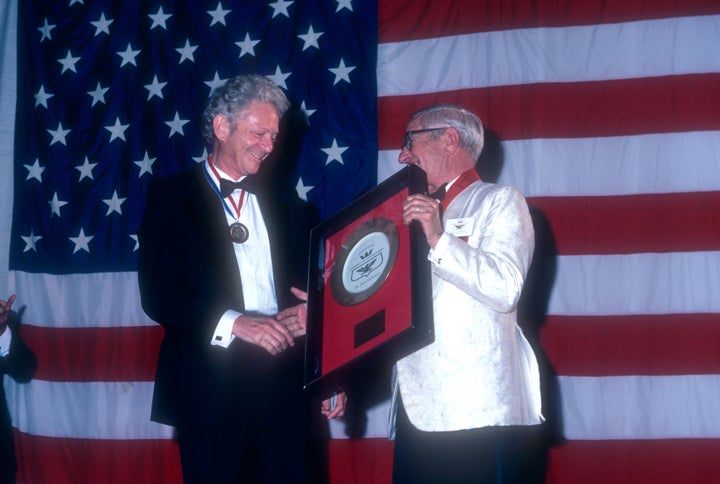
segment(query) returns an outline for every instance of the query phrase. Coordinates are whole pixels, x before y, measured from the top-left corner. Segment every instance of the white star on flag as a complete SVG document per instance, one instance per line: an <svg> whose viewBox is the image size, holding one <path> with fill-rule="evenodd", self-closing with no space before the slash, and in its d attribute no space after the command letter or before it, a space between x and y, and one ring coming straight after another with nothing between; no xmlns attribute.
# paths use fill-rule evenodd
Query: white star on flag
<svg viewBox="0 0 720 484"><path fill-rule="evenodd" d="M73 57L69 49L64 59L57 59L62 65L63 67L61 71L61 74L68 70L70 70L76 73L76 69L75 64L79 61L80 57Z"/></svg>
<svg viewBox="0 0 720 484"><path fill-rule="evenodd" d="M61 216L60 212L60 208L69 202L59 200L56 190L52 198L49 202L51 210L51 217L54 215Z"/></svg>
<svg viewBox="0 0 720 484"><path fill-rule="evenodd" d="M52 139L49 145L53 145L55 143L60 143L66 146L66 138L67 134L72 130L68 129L62 129L62 123L58 123L58 128L55 130L46 130L52 135Z"/></svg>
<svg viewBox="0 0 720 484"><path fill-rule="evenodd" d="M156 159L157 158L150 158L147 151L145 151L144 157L142 160L136 161L133 163L140 167L140 171L138 177L142 177L146 173L153 175L152 166Z"/></svg>
<svg viewBox="0 0 720 484"><path fill-rule="evenodd" d="M48 108L47 101L55 95L53 94L45 92L44 86L41 86L37 93L34 95L35 99L35 106L41 105Z"/></svg>
<svg viewBox="0 0 720 484"><path fill-rule="evenodd" d="M311 24L307 33L298 35L304 42L303 51L311 47L319 48L318 40L325 32L321 32L315 33Z"/></svg>
<svg viewBox="0 0 720 484"><path fill-rule="evenodd" d="M218 2L217 8L213 11L206 11L212 18L212 20L209 26L213 26L216 22L226 26L225 17L231 10L222 10L222 3Z"/></svg>
<svg viewBox="0 0 720 484"><path fill-rule="evenodd" d="M120 140L126 141L125 136L125 131L129 126L129 124L123 125L120 121L118 116L113 126L107 126L104 128L111 133L110 142L117 138L122 139Z"/></svg>
<svg viewBox="0 0 720 484"><path fill-rule="evenodd" d="M28 174L25 180L36 179L42 183L42 174L46 167L41 167L39 164L39 159L36 159L34 163L30 165L25 164L24 167L28 170Z"/></svg>
<svg viewBox="0 0 720 484"><path fill-rule="evenodd" d="M108 205L108 209L105 216L109 216L111 213L115 212L122 215L122 211L121 207L126 198L119 198L116 189L113 193L112 198L108 199L103 199L103 202Z"/></svg>
<svg viewBox="0 0 720 484"><path fill-rule="evenodd" d="M305 186L303 183L302 178L299 178L295 188L298 195L302 200L307 201L307 193L315 187L313 186Z"/></svg>
<svg viewBox="0 0 720 484"><path fill-rule="evenodd" d="M98 102L105 104L105 93L110 89L101 87L100 81L98 82L95 91L87 91L87 94L93 98L92 102L91 107L95 105Z"/></svg>
<svg viewBox="0 0 720 484"><path fill-rule="evenodd" d="M203 162L208 159L208 153L207 148L204 148L202 154L198 157L193 157L193 159L196 163L200 163Z"/></svg>
<svg viewBox="0 0 720 484"><path fill-rule="evenodd" d="M295 2L291 1L278 0L278 1L270 3L269 5L274 11L272 17L273 19L278 15L284 15L289 18L289 14L288 7Z"/></svg>
<svg viewBox="0 0 720 484"><path fill-rule="evenodd" d="M336 0L338 5L337 4L336 12L338 12L344 8L345 8L352 12L353 11L352 4L352 0Z"/></svg>
<svg viewBox="0 0 720 484"><path fill-rule="evenodd" d="M216 71L212 80L210 81L205 81L204 83L208 86L210 87L210 92L212 93L216 88L220 87L226 83L227 79L221 79L219 76L218 72Z"/></svg>
<svg viewBox="0 0 720 484"><path fill-rule="evenodd" d="M304 102L303 100L300 106L300 110L304 113L306 123L310 126L310 119L309 121L310 116L316 112L316 110L314 109L308 109L306 106L305 100Z"/></svg>
<svg viewBox="0 0 720 484"><path fill-rule="evenodd" d="M342 157L342 153L343 153L349 148L345 147L339 147L335 138L333 138L332 145L328 148L322 148L321 150L327 154L326 166L333 161L337 161L341 164L344 164Z"/></svg>
<svg viewBox="0 0 720 484"><path fill-rule="evenodd" d="M243 41L234 43L241 49L240 55L239 53L239 58L242 58L246 53L254 57L255 56L254 49L255 45L257 45L260 41L251 39L249 33L246 33L245 39Z"/></svg>
<svg viewBox="0 0 720 484"><path fill-rule="evenodd" d="M153 79L152 83L143 86L148 90L148 95L147 100L149 100L154 96L156 96L163 100L162 88L168 83L163 81L162 83L158 81L157 75L155 75Z"/></svg>
<svg viewBox="0 0 720 484"><path fill-rule="evenodd" d="M355 69L355 66L345 66L344 60L341 58L339 66L336 68L330 68L328 69L336 75L333 85L336 85L338 82L343 81L350 83L349 73Z"/></svg>
<svg viewBox="0 0 720 484"><path fill-rule="evenodd" d="M180 59L178 63L181 64L184 60L188 60L193 63L195 62L194 57L194 52L197 48L197 45L194 46L189 43L189 40L186 39L185 44L182 48L174 49L181 55Z"/></svg>
<svg viewBox="0 0 720 484"><path fill-rule="evenodd" d="M95 179L92 172L97 163L90 163L88 157L86 156L82 165L76 166L75 169L79 171L80 175L79 176L79 182L83 180L86 177L91 180Z"/></svg>
<svg viewBox="0 0 720 484"><path fill-rule="evenodd" d="M285 80L292 74L289 72L285 75L280 69L279 64L276 68L274 75L268 75L267 77L273 81L277 85L287 90L287 86Z"/></svg>
<svg viewBox="0 0 720 484"><path fill-rule="evenodd" d="M109 35L109 25L113 23L114 19L106 19L104 13L102 13L98 21L92 21L91 23L96 29L95 36L102 34L100 33L105 33Z"/></svg>
<svg viewBox="0 0 720 484"><path fill-rule="evenodd" d="M37 252L36 246L36 242L43 238L42 236L38 236L34 235L32 228L29 236L21 236L26 245L23 251L24 252L31 250Z"/></svg>
<svg viewBox="0 0 720 484"><path fill-rule="evenodd" d="M165 122L166 125L170 127L170 132L168 137L172 137L176 133L184 137L183 126L189 122L189 120L181 120L177 111L176 112L173 120Z"/></svg>
<svg viewBox="0 0 720 484"><path fill-rule="evenodd" d="M156 27L160 27L167 31L166 20L173 16L170 14L165 14L161 5L156 14L149 14L148 16L152 20L152 24L150 30Z"/></svg>
<svg viewBox="0 0 720 484"><path fill-rule="evenodd" d="M52 29L56 27L56 25L52 24L48 24L48 22L47 18L45 18L43 27L39 27L38 30L41 32L42 36L40 40L41 44L45 39L52 40L52 36L51 33Z"/></svg>
<svg viewBox="0 0 720 484"><path fill-rule="evenodd" d="M125 66L127 64L131 64L137 66L135 58L142 50L132 50L131 44L129 42L125 50L126 51L119 51L115 53L122 58L121 67Z"/></svg>
<svg viewBox="0 0 720 484"><path fill-rule="evenodd" d="M84 250L90 254L89 243L95 236L86 236L83 229L81 228L79 233L77 237L68 237L75 245L73 252L73 255L80 250Z"/></svg>

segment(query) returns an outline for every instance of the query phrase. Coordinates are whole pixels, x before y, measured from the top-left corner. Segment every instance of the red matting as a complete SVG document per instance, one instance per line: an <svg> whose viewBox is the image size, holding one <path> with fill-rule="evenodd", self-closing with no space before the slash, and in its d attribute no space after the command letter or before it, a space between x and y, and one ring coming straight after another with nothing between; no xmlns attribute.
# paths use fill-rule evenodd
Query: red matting
<svg viewBox="0 0 720 484"><path fill-rule="evenodd" d="M325 248L325 279L323 303L324 325L322 348L322 374L325 375L404 331L412 326L409 229L402 222L402 202L409 195L406 187L373 210L326 239ZM395 263L385 282L379 290L369 298L356 305L348 306L340 304L334 299L330 286L330 274L343 242L361 225L369 220L380 217L386 218L394 223L398 229L398 251ZM385 327L382 333L357 347L354 345L355 326L382 311L385 310Z"/></svg>

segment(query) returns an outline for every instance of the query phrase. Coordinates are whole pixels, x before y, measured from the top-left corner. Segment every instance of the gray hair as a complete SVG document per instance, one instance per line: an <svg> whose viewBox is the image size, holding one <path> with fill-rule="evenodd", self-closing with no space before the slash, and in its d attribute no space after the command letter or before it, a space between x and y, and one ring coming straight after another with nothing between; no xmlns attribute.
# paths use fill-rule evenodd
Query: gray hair
<svg viewBox="0 0 720 484"><path fill-rule="evenodd" d="M470 154L474 160L478 160L484 145L484 129L481 121L479 117L473 113L459 106L451 104L439 104L422 109L418 111L411 117L410 121L418 118L422 127L426 128L448 126L457 130L459 134L459 146Z"/></svg>
<svg viewBox="0 0 720 484"><path fill-rule="evenodd" d="M281 88L267 78L259 75L241 75L230 79L224 84L213 91L203 112L202 125L202 133L206 143L210 146L215 142L215 136L213 126L213 119L218 115L223 115L231 122L231 129L235 130L235 120L243 115L243 111L254 101L258 101L269 104L274 107L281 118L289 108L289 101Z"/></svg>

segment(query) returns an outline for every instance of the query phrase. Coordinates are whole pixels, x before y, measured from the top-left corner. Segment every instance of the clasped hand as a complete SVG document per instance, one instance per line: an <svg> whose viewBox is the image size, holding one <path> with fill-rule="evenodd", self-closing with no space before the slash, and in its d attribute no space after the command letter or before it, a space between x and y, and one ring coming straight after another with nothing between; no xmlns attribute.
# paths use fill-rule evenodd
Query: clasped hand
<svg viewBox="0 0 720 484"><path fill-rule="evenodd" d="M303 302L284 310L277 314L275 318L269 317L254 317L238 316L233 326L233 334L246 341L260 346L273 355L277 355L288 348L294 346L295 338L305 335L307 319L307 293L297 288L291 288L292 293ZM342 418L345 412L347 397L345 392L338 392L334 399L335 404L331 406L331 399L325 399L321 405L321 412L328 420Z"/></svg>
<svg viewBox="0 0 720 484"><path fill-rule="evenodd" d="M296 288L290 289L295 296L303 302L283 310L274 317L258 317L241 315L235 320L232 331L235 336L247 342L261 347L274 356L295 345L295 338L305 335L307 318L307 293Z"/></svg>

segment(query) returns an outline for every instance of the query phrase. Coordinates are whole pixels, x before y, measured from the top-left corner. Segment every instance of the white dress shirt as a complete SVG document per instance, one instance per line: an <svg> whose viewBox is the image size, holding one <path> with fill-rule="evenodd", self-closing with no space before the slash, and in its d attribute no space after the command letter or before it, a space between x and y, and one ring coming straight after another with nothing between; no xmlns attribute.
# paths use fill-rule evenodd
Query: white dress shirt
<svg viewBox="0 0 720 484"><path fill-rule="evenodd" d="M243 279L242 289L245 311L268 316L277 314L278 308L272 265L268 232L255 194L245 192L243 197L242 190L236 189L230 196L234 203L227 199L225 201L226 208L225 212L229 228L232 223L239 222L247 227L249 234L248 240L243 243L233 243L238 268ZM244 313L229 309L221 317L211 340L211 345L217 345L227 348L235 338L232 332L233 323L237 317ZM206 169L219 192L219 182L207 165ZM221 177L234 181L241 181L244 177L234 180L215 166ZM239 218L235 210L242 198L243 202L240 209Z"/></svg>

